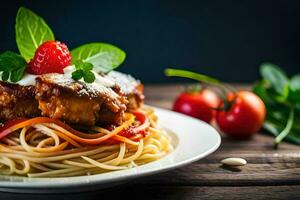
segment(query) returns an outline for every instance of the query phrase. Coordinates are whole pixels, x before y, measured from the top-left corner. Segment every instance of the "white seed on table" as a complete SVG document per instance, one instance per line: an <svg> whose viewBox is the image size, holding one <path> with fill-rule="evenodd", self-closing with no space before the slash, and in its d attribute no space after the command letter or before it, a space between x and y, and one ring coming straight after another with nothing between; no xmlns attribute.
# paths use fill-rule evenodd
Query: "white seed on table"
<svg viewBox="0 0 300 200"><path fill-rule="evenodd" d="M220 162L223 164L233 166L242 166L247 164L247 161L245 159L241 158L228 158L224 159Z"/></svg>

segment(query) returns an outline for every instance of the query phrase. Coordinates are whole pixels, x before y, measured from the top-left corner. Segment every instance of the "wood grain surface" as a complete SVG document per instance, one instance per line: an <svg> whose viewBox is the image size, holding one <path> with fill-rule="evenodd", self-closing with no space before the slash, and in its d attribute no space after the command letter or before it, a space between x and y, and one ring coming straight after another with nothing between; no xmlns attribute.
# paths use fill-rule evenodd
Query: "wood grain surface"
<svg viewBox="0 0 300 200"><path fill-rule="evenodd" d="M235 140L222 136L222 143L220 148L213 154L201 160L187 166L161 174L138 179L127 184L106 190L97 190L97 188L93 188L95 191L74 194L34 195L27 195L4 193L0 193L0 199L15 199L70 199L74 200L81 199L123 199L126 197L131 197L131 199L257 199L300 199L300 147L292 144L282 143L277 151L273 149L273 137L262 132L257 134L250 140ZM170 109L174 99L185 87L177 85L152 85L145 87L146 103L152 105ZM245 158L249 163L245 166L234 168L225 167L219 163L223 159L229 157L240 157ZM246 86L242 86L238 85L239 88L249 88Z"/></svg>

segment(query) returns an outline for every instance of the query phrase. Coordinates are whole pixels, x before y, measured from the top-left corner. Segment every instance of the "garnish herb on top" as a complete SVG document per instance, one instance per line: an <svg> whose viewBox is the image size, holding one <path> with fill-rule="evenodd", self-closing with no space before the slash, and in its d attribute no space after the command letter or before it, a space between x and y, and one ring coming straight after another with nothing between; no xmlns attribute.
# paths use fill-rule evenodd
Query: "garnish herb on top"
<svg viewBox="0 0 300 200"><path fill-rule="evenodd" d="M83 78L84 81L88 83L90 83L94 82L95 78L95 76L92 71L93 67L93 65L92 64L88 62L84 62L80 60L78 60L74 62L74 65L76 69L77 70L72 73L72 78L75 80L79 80Z"/></svg>
<svg viewBox="0 0 300 200"><path fill-rule="evenodd" d="M16 41L20 54L8 51L0 54L0 66L1 80L15 82L21 80L28 64L33 58L38 47L47 41L55 41L54 35L51 29L42 18L27 8L20 7L17 14L15 27ZM112 45L104 43L89 43L76 48L71 51L72 59L72 63L75 67L75 71L72 76L76 81L82 78L84 81L88 83L94 82L95 77L91 70L94 68L96 71L100 71L106 73L116 68L124 62L126 55L124 51Z"/></svg>
<svg viewBox="0 0 300 200"><path fill-rule="evenodd" d="M273 64L269 63L265 63L260 66L260 71L262 78L254 87L253 90L257 95L259 95L264 102L267 108L267 116L266 120L264 124L264 128L269 131L276 136L275 141L275 148L284 139L295 143L300 144L300 74L293 76L290 80L287 76L279 67Z"/></svg>

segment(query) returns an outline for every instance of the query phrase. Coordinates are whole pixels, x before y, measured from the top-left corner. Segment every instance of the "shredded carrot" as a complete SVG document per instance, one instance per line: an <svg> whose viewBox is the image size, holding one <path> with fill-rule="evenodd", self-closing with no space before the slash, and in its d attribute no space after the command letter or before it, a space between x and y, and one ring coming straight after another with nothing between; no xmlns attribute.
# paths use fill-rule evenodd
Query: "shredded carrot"
<svg viewBox="0 0 300 200"><path fill-rule="evenodd" d="M132 140L122 136L116 135L112 137L112 139L122 142L133 145L137 146L138 144L138 143Z"/></svg>
<svg viewBox="0 0 300 200"><path fill-rule="evenodd" d="M37 124L48 123L53 123L67 130L63 134L59 131L54 131L57 135L68 142L74 146L78 147L81 145L76 142L84 144L96 145L106 141L107 143L111 142L108 140L113 140L130 144L134 145L138 145L138 143L132 140L140 139L143 136L140 134L138 134L132 138L127 138L116 134L122 131L123 127L118 127L114 130L107 133L106 134L101 132L92 134L83 133L74 129L68 125L60 121L51 118L43 117L36 117L28 120L24 119L16 121L20 123L10 123L10 126L6 127L4 126L0 133L0 139L17 130L25 127L30 126ZM149 121L147 117L142 113L138 112L133 112L134 115L142 124L134 129L137 134L139 131L144 130L149 127Z"/></svg>
<svg viewBox="0 0 300 200"><path fill-rule="evenodd" d="M75 141L62 133L58 131L54 130L52 131L59 136L61 138L65 140L71 144L76 147L80 147L82 146Z"/></svg>

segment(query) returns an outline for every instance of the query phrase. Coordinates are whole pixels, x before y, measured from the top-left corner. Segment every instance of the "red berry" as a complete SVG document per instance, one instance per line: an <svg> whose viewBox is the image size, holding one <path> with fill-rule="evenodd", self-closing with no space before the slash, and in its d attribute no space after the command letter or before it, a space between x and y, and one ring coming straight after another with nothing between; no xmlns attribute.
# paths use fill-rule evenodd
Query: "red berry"
<svg viewBox="0 0 300 200"><path fill-rule="evenodd" d="M38 75L48 73L63 73L63 69L67 66L71 64L71 56L69 51L66 45L65 44L58 41L47 41L38 47L36 51L33 59L31 59L27 68L27 72L29 73Z"/></svg>

